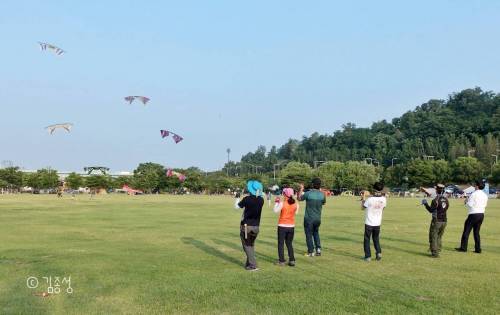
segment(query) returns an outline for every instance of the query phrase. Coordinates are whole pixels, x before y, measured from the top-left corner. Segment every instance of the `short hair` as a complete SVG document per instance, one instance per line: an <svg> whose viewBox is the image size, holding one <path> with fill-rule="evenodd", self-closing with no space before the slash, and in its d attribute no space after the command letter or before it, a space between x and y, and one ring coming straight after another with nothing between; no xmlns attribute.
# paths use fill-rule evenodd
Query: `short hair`
<svg viewBox="0 0 500 315"><path fill-rule="evenodd" d="M375 184L374 182L373 189L376 191L382 191L384 188L384 184L381 182L376 182Z"/></svg>
<svg viewBox="0 0 500 315"><path fill-rule="evenodd" d="M321 187L321 179L317 177L312 180L312 187L315 189L320 189Z"/></svg>
<svg viewBox="0 0 500 315"><path fill-rule="evenodd" d="M483 190L485 187L485 183L481 180L476 180L475 185L481 190Z"/></svg>

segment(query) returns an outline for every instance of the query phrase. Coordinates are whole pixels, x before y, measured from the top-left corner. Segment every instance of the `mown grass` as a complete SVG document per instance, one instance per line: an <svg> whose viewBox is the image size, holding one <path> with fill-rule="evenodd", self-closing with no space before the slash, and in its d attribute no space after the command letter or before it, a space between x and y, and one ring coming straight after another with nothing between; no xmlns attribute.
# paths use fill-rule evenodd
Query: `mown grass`
<svg viewBox="0 0 500 315"><path fill-rule="evenodd" d="M355 198L330 198L325 209L321 229L324 256L311 259L304 257L305 241L301 224L303 212L299 215L295 241L297 268L282 268L272 265L276 258L276 217L267 205L256 247L261 270L253 274L242 269L244 259L238 232L240 213L232 209L232 199L228 197L186 196L98 196L91 200L86 196L58 199L54 196L0 195L0 314L9 314L306 314L373 313L402 314L500 314L500 200L491 200L482 230L483 254L457 253L452 249L458 245L466 212L460 201L452 201L447 229L444 238L442 259L428 258L428 228L430 217L415 199L391 199L384 215L381 237L384 261L367 263L362 260L363 214ZM71 276L74 292L42 298L33 294L45 289L27 289L26 281L29 276Z"/></svg>

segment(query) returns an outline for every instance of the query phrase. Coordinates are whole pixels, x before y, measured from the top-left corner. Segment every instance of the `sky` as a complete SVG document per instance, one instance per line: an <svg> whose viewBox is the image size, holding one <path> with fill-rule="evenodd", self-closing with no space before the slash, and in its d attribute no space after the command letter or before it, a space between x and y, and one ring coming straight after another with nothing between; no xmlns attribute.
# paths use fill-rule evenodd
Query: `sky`
<svg viewBox="0 0 500 315"><path fill-rule="evenodd" d="M220 169L227 160L226 148L231 148L231 159L236 160L261 145L278 147L291 138L299 139L314 132L330 135L348 121L364 127L383 119L390 120L433 98L445 99L451 93L477 86L500 93L500 1L459 0L383 1L222 1L21 1L1 0L0 8L0 160L8 160L26 169L50 167L63 171L81 171L84 166L99 165L110 167L112 171L131 171L141 162L156 162L169 167L197 166L205 170ZM74 123L72 133L58 132L51 136L43 128L49 125L64 122ZM38 41L52 43L67 51L61 56L39 50ZM128 95L145 95L152 99L146 106L136 103L130 105L122 99ZM172 130L186 139L178 144L160 137L160 129Z"/></svg>

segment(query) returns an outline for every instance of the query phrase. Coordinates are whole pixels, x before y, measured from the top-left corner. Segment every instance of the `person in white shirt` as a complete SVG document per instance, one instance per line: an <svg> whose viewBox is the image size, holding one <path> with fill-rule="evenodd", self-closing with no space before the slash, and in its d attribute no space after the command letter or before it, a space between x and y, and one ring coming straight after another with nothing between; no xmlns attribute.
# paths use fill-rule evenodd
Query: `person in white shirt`
<svg viewBox="0 0 500 315"><path fill-rule="evenodd" d="M362 207L365 211L365 222L364 245L365 261L369 262L371 260L370 239L372 238L376 252L376 259L379 261L383 257L379 240L381 221L382 223L382 213L387 204L387 199L381 194L384 187L383 183L378 182L373 185L374 191L374 195L367 198L366 200L362 201Z"/></svg>
<svg viewBox="0 0 500 315"><path fill-rule="evenodd" d="M468 242L469 236L472 229L475 243L475 253L481 253L480 229L484 219L485 210L487 206L488 200L488 195L482 190L485 188L485 184L481 181L476 181L475 186L476 190L466 199L465 204L468 209L468 216L465 222L460 247L456 248L457 251L462 252L467 252Z"/></svg>

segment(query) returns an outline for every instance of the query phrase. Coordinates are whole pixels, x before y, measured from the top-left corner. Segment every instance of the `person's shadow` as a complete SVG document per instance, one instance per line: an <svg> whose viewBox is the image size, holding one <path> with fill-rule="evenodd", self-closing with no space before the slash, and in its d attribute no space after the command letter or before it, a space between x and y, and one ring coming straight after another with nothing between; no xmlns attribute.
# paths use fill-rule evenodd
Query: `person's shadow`
<svg viewBox="0 0 500 315"><path fill-rule="evenodd" d="M205 243L199 240L197 240L191 237L183 237L181 239L183 243L193 246L198 249L210 255L234 264L240 266L242 266L242 262L233 257L232 257Z"/></svg>
<svg viewBox="0 0 500 315"><path fill-rule="evenodd" d="M236 250L242 250L241 245L239 247L237 244L230 242L218 239L213 239L213 242L219 245L225 246ZM276 259L272 257L265 255L259 252L256 252L256 257L264 260L265 261L271 262L271 263L276 261ZM256 240L256 244L261 243L262 241L258 239Z"/></svg>

